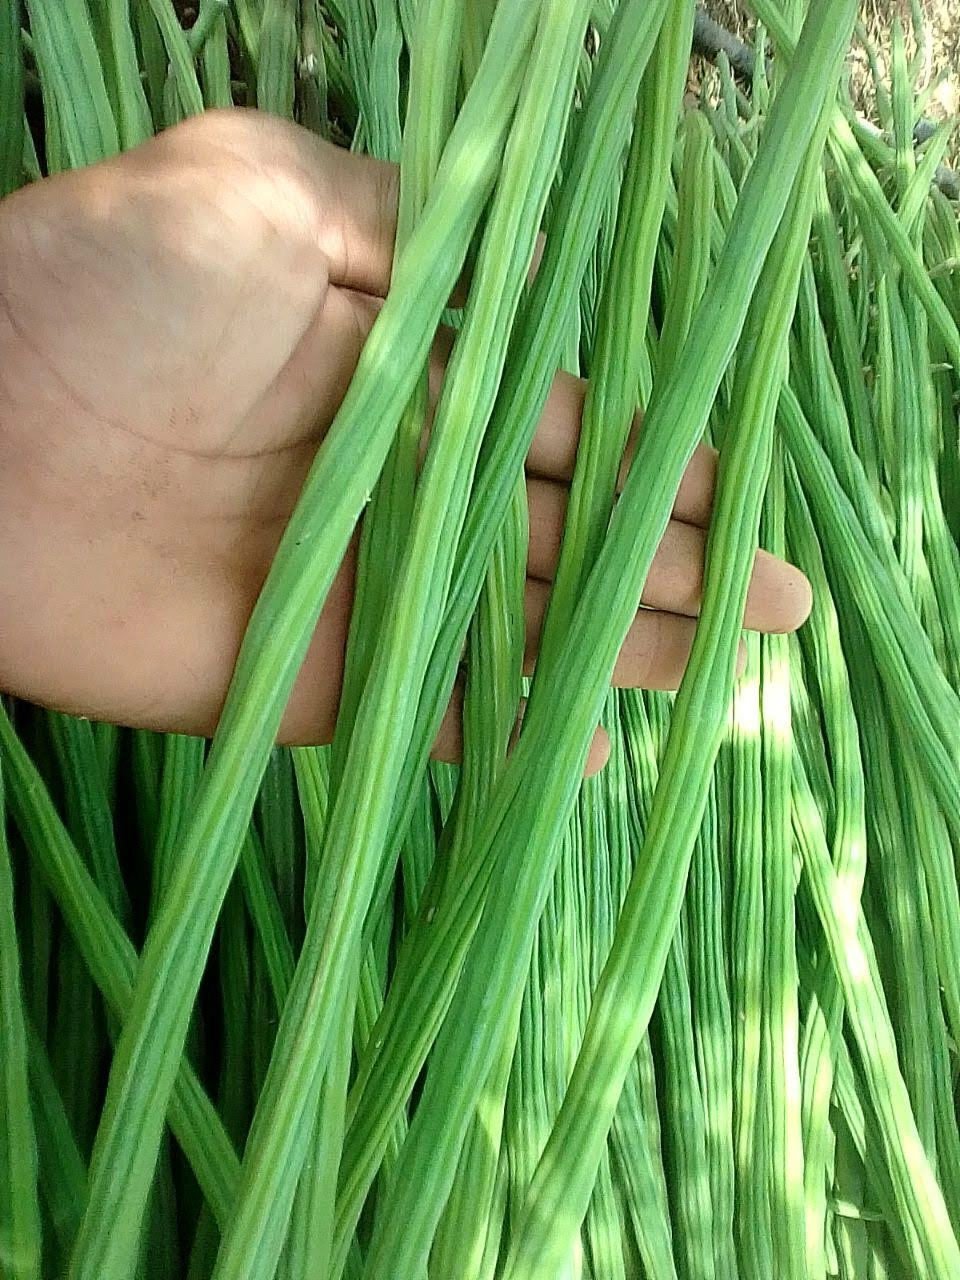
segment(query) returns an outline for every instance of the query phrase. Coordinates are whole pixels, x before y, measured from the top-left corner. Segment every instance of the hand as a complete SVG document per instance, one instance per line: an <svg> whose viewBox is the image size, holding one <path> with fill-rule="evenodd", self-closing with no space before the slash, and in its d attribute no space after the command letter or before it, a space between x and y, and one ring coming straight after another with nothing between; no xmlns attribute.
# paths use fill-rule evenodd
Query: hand
<svg viewBox="0 0 960 1280"><path fill-rule="evenodd" d="M315 451L338 409L391 271L398 177L393 167L341 151L280 120L236 110L196 118L115 160L34 184L0 206L0 689L87 717L164 730L209 734L216 724L248 618ZM622 685L675 688L690 654L716 466L713 453L701 448L689 468L646 586L644 601L618 662L614 680ZM558 375L527 463L531 537L526 597L528 661L532 665L558 551L584 393L582 381ZM353 584L353 549L335 581L283 721L280 740L296 743L328 742L335 723ZM794 629L810 611L809 587L800 572L761 552L755 566L744 625L766 631ZM453 706L437 746L440 755L457 755L460 717Z"/></svg>

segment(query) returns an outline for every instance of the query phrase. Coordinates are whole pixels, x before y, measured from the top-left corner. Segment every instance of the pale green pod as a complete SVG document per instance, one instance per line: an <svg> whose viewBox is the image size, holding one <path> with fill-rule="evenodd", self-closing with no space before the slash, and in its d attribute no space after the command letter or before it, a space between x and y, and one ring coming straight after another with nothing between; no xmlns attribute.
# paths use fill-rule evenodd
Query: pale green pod
<svg viewBox="0 0 960 1280"><path fill-rule="evenodd" d="M28 1038L21 981L18 942L14 908L14 884L6 831L5 789L4 772L0 771L0 1189L0 1272L12 1280L39 1280L41 1260L41 1226L39 1209L37 1148L28 1074Z"/></svg>

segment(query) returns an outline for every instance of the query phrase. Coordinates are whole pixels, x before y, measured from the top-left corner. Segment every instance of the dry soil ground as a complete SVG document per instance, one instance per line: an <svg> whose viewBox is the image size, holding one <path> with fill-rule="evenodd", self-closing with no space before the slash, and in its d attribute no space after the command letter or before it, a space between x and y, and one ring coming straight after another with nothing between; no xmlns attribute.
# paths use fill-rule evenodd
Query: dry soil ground
<svg viewBox="0 0 960 1280"><path fill-rule="evenodd" d="M945 77L933 95L927 113L931 118L940 119L960 113L960 0L914 0L923 17L922 45L925 61L921 88L925 88L940 76ZM889 57L894 21L899 17L904 27L909 51L916 51L911 0L861 0L861 20L884 65ZM749 39L754 25L742 0L703 0L703 6L708 15L742 38ZM855 50L853 55L852 84L863 114L873 115L873 100L866 57L861 50Z"/></svg>

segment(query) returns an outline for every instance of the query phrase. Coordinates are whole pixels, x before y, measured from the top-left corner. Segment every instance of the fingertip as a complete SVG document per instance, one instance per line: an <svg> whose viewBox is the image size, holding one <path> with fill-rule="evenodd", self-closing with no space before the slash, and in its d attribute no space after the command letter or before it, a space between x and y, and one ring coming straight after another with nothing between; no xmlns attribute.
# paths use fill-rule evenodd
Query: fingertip
<svg viewBox="0 0 960 1280"><path fill-rule="evenodd" d="M611 745L609 735L601 726L595 733L590 747L584 772L586 777L593 777L603 769L609 761L611 752Z"/></svg>
<svg viewBox="0 0 960 1280"><path fill-rule="evenodd" d="M540 232L536 238L530 266L528 272L528 283L532 283L536 277L542 261L545 249L546 239L544 233Z"/></svg>
<svg viewBox="0 0 960 1280"><path fill-rule="evenodd" d="M748 659L748 654L745 642L741 639L738 645L735 674L738 679L743 675L747 665Z"/></svg>
<svg viewBox="0 0 960 1280"><path fill-rule="evenodd" d="M797 631L807 621L812 611L814 602L812 586L806 575L798 568L787 563L784 567L783 595L784 603L784 624L780 629L782 633L787 634Z"/></svg>
<svg viewBox="0 0 960 1280"><path fill-rule="evenodd" d="M462 761L463 745L462 715L463 711L463 679L458 678L453 691L450 702L441 724L431 752L432 758L445 763L458 764Z"/></svg>
<svg viewBox="0 0 960 1280"><path fill-rule="evenodd" d="M694 453L681 481L675 502L674 511L675 518L703 529L708 528L712 514L717 478L719 454L711 447L701 442Z"/></svg>
<svg viewBox="0 0 960 1280"><path fill-rule="evenodd" d="M746 605L744 624L748 629L770 634L788 634L797 630L808 618L813 606L813 594L810 582L801 570L761 548L757 553Z"/></svg>

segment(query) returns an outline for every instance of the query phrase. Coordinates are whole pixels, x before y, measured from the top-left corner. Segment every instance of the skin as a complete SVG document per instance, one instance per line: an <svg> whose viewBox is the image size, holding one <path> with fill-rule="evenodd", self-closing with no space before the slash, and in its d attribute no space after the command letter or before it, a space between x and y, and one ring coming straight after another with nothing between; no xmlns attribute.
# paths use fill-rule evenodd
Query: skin
<svg viewBox="0 0 960 1280"><path fill-rule="evenodd" d="M209 735L216 725L245 626L313 456L332 422L389 281L396 221L397 170L338 149L279 119L233 110L193 119L120 158L36 183L0 205L0 688L47 706L138 727ZM699 602L717 459L702 447L689 467L614 677L619 685L676 689L688 658ZM530 535L526 604L528 670L532 667L560 542L585 386L580 380L558 373L527 463ZM353 585L353 548L335 581L283 720L281 742L329 742L336 718ZM811 607L809 584L799 571L761 551L757 557L744 621L747 628L780 633L801 626ZM460 699L455 695L436 746L439 756L458 757ZM450 338L439 335L431 378L436 390ZM602 765L607 748L598 736L590 768Z"/></svg>

